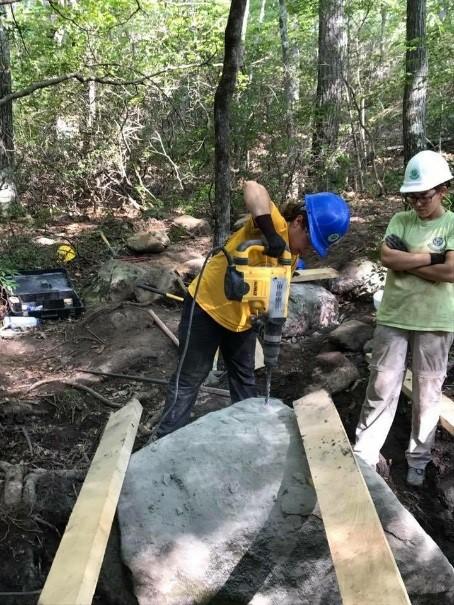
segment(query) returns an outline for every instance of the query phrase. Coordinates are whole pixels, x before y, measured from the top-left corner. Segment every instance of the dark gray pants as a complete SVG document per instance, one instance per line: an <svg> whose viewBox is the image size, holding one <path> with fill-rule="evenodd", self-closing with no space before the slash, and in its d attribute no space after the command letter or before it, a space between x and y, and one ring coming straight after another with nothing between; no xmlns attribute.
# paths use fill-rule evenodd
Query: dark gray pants
<svg viewBox="0 0 454 605"><path fill-rule="evenodd" d="M256 333L252 330L233 332L220 325L196 303L194 312L188 348L180 373L177 396L175 400L176 371L173 375L169 383L164 410L157 434L159 438L187 424L200 387L212 368L216 352L219 347L228 372L229 387L232 403L257 396L254 371L255 359ZM187 296L184 303L179 329L179 354L181 358L186 339L192 298Z"/></svg>

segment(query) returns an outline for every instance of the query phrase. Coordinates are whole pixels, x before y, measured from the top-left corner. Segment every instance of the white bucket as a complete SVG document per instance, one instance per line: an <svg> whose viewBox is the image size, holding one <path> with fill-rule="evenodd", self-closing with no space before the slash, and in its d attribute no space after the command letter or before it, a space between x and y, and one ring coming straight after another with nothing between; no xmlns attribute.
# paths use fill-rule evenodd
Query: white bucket
<svg viewBox="0 0 454 605"><path fill-rule="evenodd" d="M27 329L37 327L39 324L39 319L35 317L23 316L6 316L3 321L3 328L20 329Z"/></svg>
<svg viewBox="0 0 454 605"><path fill-rule="evenodd" d="M377 290L373 295L373 303L376 310L378 310L382 300L384 291L382 290Z"/></svg>

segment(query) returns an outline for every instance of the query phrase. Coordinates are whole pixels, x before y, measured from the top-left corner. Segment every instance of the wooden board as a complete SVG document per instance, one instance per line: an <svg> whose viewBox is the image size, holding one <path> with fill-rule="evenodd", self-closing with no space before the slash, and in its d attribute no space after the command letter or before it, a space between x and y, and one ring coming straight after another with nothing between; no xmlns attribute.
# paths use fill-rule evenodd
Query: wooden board
<svg viewBox="0 0 454 605"><path fill-rule="evenodd" d="M442 395L440 410L440 423L443 428L451 434L454 435L454 403L451 399L444 395ZM402 392L410 399L412 399L412 372L407 369L402 388Z"/></svg>
<svg viewBox="0 0 454 605"><path fill-rule="evenodd" d="M37 605L90 605L94 594L112 523L143 407L137 399L132 399L127 405L110 417L67 525Z"/></svg>
<svg viewBox="0 0 454 605"><path fill-rule="evenodd" d="M446 396L442 394L439 422L444 429L452 435L454 435L454 401ZM412 397L412 371L407 369L402 387L402 391L411 401ZM370 362L371 357L370 353L366 355L366 356Z"/></svg>
<svg viewBox="0 0 454 605"><path fill-rule="evenodd" d="M295 271L292 277L291 283L301 283L320 280L337 278L339 275L338 271L332 268L328 267L326 268L320 268L310 269L299 271Z"/></svg>
<svg viewBox="0 0 454 605"><path fill-rule="evenodd" d="M411 605L408 595L381 525L371 497L353 454L350 444L335 407L327 392L323 390L309 394L293 403L310 468L335 569L343 605Z"/></svg>

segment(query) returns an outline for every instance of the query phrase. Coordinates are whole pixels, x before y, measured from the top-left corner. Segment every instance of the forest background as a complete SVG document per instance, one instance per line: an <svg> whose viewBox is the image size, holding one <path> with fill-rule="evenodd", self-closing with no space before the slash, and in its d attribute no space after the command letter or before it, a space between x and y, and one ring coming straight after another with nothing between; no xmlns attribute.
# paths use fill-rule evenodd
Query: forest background
<svg viewBox="0 0 454 605"><path fill-rule="evenodd" d="M1 182L0 201L9 202L9 216L43 225L60 214L104 216L134 208L141 216L161 218L176 209L211 218L219 232L220 203L230 221L230 209L243 209L239 181L243 177L259 179L279 204L309 191L331 189L342 192L361 193L373 199L398 190L405 157L425 147L445 151L453 147L454 99L454 9L452 0L383 0L376 2L369 0L208 0L0 0L0 64ZM217 141L213 107L229 48L233 53L234 98L225 107L230 141ZM227 190L216 198L215 157L225 152L228 160ZM224 36L227 23L237 36Z"/></svg>

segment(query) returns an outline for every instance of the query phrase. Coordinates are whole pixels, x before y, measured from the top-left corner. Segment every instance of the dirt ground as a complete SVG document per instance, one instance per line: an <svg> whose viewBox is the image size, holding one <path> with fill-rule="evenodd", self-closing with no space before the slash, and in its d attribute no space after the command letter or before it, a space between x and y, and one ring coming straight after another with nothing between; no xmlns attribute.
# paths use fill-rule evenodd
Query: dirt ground
<svg viewBox="0 0 454 605"><path fill-rule="evenodd" d="M164 385L86 374L82 369L139 375L167 380L176 365L176 347L154 323L146 309L129 303L114 305L98 304L90 306L78 320L46 321L37 330L9 339L1 339L0 392L0 427L2 438L0 469L4 478L0 493L6 488L8 475L24 486L29 475L41 477L33 507L19 495L13 506L0 502L0 603L7 605L30 605L36 603L73 505L110 413L136 395L144 409L134 448L139 450L147 441L164 402ZM454 440L442 430L438 433L433 465L429 466L427 488L423 490L408 489L404 481L406 470L404 455L410 424L410 405L402 398L396 420L383 452L386 462L381 470L394 491L454 564L454 530L451 505L441 487L453 481ZM352 199L353 215L351 232L327 261L338 269L349 259L364 255L375 258L378 243L391 214L401 206L399 198L380 202ZM272 396L281 398L290 405L310 383L314 356L327 347L326 335L319 334L283 344L281 365L273 375ZM348 433L352 439L367 383L367 367L362 355L350 354L360 370L360 379L347 391L333 396ZM111 569L102 573L94 602L103 605L131 602L114 586ZM341 300L341 319L355 318L374 322L371 300ZM160 301L152 307L173 333L177 333L180 304ZM226 406L226 398L201 393L195 409L195 417ZM77 287L83 287L95 273L88 261L71 272ZM64 384L68 380L88 385L108 402L94 398L91 394ZM192 239L184 239L173 245L178 253L193 250L197 243ZM454 397L454 373L453 369L446 380L445 393ZM127 582L127 577L116 561L116 582ZM73 237L97 227L87 222ZM258 371L258 386L264 390L264 372ZM317 267L318 262L314 257L306 264ZM206 241L199 247L205 252ZM218 387L227 388L222 380Z"/></svg>

